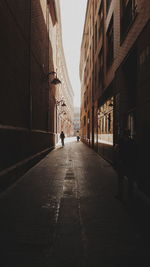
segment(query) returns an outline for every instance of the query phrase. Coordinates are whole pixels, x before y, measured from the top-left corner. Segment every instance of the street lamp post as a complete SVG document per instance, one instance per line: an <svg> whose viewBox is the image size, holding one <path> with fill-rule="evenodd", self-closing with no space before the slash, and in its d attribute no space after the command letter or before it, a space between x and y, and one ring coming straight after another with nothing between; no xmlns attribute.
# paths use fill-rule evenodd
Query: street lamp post
<svg viewBox="0 0 150 267"><path fill-rule="evenodd" d="M52 84L56 85L61 83L62 82L58 79L57 74L57 72L53 71L49 72L47 75L49 78L49 75L54 75L54 77L51 82L51 84Z"/></svg>

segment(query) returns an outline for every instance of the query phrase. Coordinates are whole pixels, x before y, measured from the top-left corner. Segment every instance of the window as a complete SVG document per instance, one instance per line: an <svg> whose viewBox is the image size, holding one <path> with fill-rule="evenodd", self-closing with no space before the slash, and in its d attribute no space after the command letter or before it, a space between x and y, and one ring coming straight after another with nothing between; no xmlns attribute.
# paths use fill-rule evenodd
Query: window
<svg viewBox="0 0 150 267"><path fill-rule="evenodd" d="M136 4L136 0L120 0L121 10L121 16L120 20L121 26L121 37L122 39L130 27L136 15L136 10L137 6Z"/></svg>
<svg viewBox="0 0 150 267"><path fill-rule="evenodd" d="M87 48L86 43L85 41L84 52L84 58L86 61Z"/></svg>
<svg viewBox="0 0 150 267"><path fill-rule="evenodd" d="M113 15L112 17L108 28L107 35L107 67L108 69L111 65L113 61L114 53L114 38L113 23Z"/></svg>
<svg viewBox="0 0 150 267"><path fill-rule="evenodd" d="M99 143L103 143L111 145L113 145L113 108L108 104L113 101L113 97L105 102L105 104L100 107L99 106L98 115L98 141Z"/></svg>
<svg viewBox="0 0 150 267"><path fill-rule="evenodd" d="M88 56L86 65L87 67L87 77L88 79L89 71L89 56Z"/></svg>
<svg viewBox="0 0 150 267"><path fill-rule="evenodd" d="M87 73L86 68L85 66L84 75L84 84L86 84L86 79L87 79L86 75Z"/></svg>
<svg viewBox="0 0 150 267"><path fill-rule="evenodd" d="M87 107L87 103L86 100L87 102L86 92L84 94L84 106L85 112Z"/></svg>
<svg viewBox="0 0 150 267"><path fill-rule="evenodd" d="M111 130L111 113L109 113L107 118L108 120L108 132L112 131Z"/></svg>
<svg viewBox="0 0 150 267"><path fill-rule="evenodd" d="M97 0L94 0L95 7L95 11L97 7Z"/></svg>
<svg viewBox="0 0 150 267"><path fill-rule="evenodd" d="M95 30L95 52L97 48L97 23L96 21Z"/></svg>
<svg viewBox="0 0 150 267"><path fill-rule="evenodd" d="M86 116L84 116L84 127L86 124Z"/></svg>
<svg viewBox="0 0 150 267"><path fill-rule="evenodd" d="M89 89L88 94L89 92L89 101L91 101L92 97L92 92L91 87L92 87L91 83L91 79L90 77L89 84Z"/></svg>
<svg viewBox="0 0 150 267"><path fill-rule="evenodd" d="M103 28L104 30L103 26L103 22L102 21L99 27L99 39L103 38Z"/></svg>
<svg viewBox="0 0 150 267"><path fill-rule="evenodd" d="M106 12L108 13L111 2L111 0L106 0Z"/></svg>
<svg viewBox="0 0 150 267"><path fill-rule="evenodd" d="M98 78L99 88L101 89L103 87L104 73L104 65L103 52L103 48L101 48L101 49L98 56L98 66L99 64L98 68L99 72L98 73Z"/></svg>
<svg viewBox="0 0 150 267"><path fill-rule="evenodd" d="M89 26L89 36L91 36L91 20L92 22L91 18L91 14L90 13Z"/></svg>
<svg viewBox="0 0 150 267"><path fill-rule="evenodd" d="M103 39L103 29L104 27L103 23L104 25L103 20L104 22L103 17L103 2L102 2L99 9L98 16L99 14L98 25L98 35L99 41L102 37Z"/></svg>
<svg viewBox="0 0 150 267"><path fill-rule="evenodd" d="M90 111L88 111L87 125L87 138L90 139Z"/></svg>
<svg viewBox="0 0 150 267"><path fill-rule="evenodd" d="M136 128L135 117L136 119L135 115L135 111L132 112L131 111L128 115L127 122L128 126L127 124L129 130L130 130L131 139L132 137L133 139L136 133Z"/></svg>
<svg viewBox="0 0 150 267"><path fill-rule="evenodd" d="M94 71L92 71L92 103L94 100Z"/></svg>
<svg viewBox="0 0 150 267"><path fill-rule="evenodd" d="M95 80L94 91L96 94L97 86L97 61L95 64L95 73L94 77L95 75L94 80Z"/></svg>
<svg viewBox="0 0 150 267"><path fill-rule="evenodd" d="M89 53L90 61L90 68L91 70L92 63L92 59L91 46L90 47L90 55Z"/></svg>
<svg viewBox="0 0 150 267"><path fill-rule="evenodd" d="M87 94L86 100L87 106L89 101L88 95L89 91L88 93L89 89L89 87L87 85L87 89L86 93L87 91L86 95Z"/></svg>

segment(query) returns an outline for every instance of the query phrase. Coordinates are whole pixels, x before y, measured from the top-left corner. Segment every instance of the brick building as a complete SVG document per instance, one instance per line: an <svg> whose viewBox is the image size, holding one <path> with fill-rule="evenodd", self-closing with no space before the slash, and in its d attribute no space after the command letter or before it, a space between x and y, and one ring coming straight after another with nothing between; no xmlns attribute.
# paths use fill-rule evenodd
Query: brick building
<svg viewBox="0 0 150 267"><path fill-rule="evenodd" d="M77 131L80 132L80 108L79 107L75 107L74 110L74 136L78 135L77 134Z"/></svg>
<svg viewBox="0 0 150 267"><path fill-rule="evenodd" d="M56 125L57 93L57 85L51 83L55 76L57 71L62 73L61 78L62 85L67 80L66 92L70 95L70 101L72 104L73 93L70 85L66 67L61 66L66 64L63 56L60 64L56 67L57 45L61 55L64 52L61 44L56 44L56 32L61 37L61 31L59 5L59 1L45 0L17 0L13 1L5 0L0 1L0 31L1 35L0 64L0 172L0 177L3 177L13 170L17 167L22 167L26 163L32 161L46 153L55 146L57 132ZM72 110L68 108L67 112L67 116L71 118ZM64 95L64 101L67 103L66 95ZM70 118L70 125L73 123ZM63 85L59 90L63 90Z"/></svg>
<svg viewBox="0 0 150 267"><path fill-rule="evenodd" d="M56 86L52 87L52 89L49 98L49 102L52 103L51 108L52 106L53 112L49 112L52 116L51 121L54 119L53 129L55 133L55 142L57 143L59 139L60 132L63 130L65 132L66 136L72 136L73 130L73 99L74 95L72 87L69 78L64 55L62 39L61 20L60 8L59 1L54 1L50 1L50 3L54 3L55 2L55 13L56 11L55 17L57 18L57 22L53 28L53 26L52 20L50 23L50 28L49 35L50 41L52 45L52 52L53 66L49 69L50 73L53 69L57 73L57 77L60 79L61 83L60 83ZM53 75L50 75L50 82L54 79Z"/></svg>
<svg viewBox="0 0 150 267"><path fill-rule="evenodd" d="M150 113L150 81L149 77L150 73L150 12L150 6L147 0L99 0L95 1L88 1L81 49L80 68L81 90L81 130L82 140L87 143L106 159L113 163L114 161L114 146L117 144L119 135L126 129L130 129L131 137L136 139L138 146L138 161L136 181L138 187L144 192L150 193L150 184L148 176L148 161L147 157L149 145L150 118L146 115Z"/></svg>

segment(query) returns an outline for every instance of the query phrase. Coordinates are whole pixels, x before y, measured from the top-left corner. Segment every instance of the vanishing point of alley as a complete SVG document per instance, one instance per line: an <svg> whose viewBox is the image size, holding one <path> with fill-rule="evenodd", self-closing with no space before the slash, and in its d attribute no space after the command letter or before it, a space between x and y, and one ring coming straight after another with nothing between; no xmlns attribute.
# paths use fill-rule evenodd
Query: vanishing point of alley
<svg viewBox="0 0 150 267"><path fill-rule="evenodd" d="M77 142L74 138L68 138L63 148L59 145L37 164L27 172L14 184L2 193L0 202L1 216L0 225L1 247L1 259L2 267L88 267L112 267L149 266L148 259L148 245L144 234L139 224L135 223L135 219L124 204L114 197L117 193L117 176L115 171L112 166L91 149L81 142Z"/></svg>

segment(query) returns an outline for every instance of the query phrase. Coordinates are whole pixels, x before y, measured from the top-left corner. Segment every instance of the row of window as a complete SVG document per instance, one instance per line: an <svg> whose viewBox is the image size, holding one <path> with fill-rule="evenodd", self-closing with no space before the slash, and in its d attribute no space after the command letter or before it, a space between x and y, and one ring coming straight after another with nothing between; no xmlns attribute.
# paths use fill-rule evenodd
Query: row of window
<svg viewBox="0 0 150 267"><path fill-rule="evenodd" d="M136 0L120 0L120 37L122 41L134 19L136 15L137 7ZM114 55L114 30L113 15L112 17L106 34L107 52L107 69L110 67L113 61ZM97 23L96 21L94 32L95 32L94 45L95 51L97 50L97 46L99 41L100 41L101 39L103 44L104 26L104 9L103 2L102 0L99 9ZM92 50L90 45L90 52L88 60L88 64L87 68L85 72L85 81L88 74L88 70L91 66ZM106 3L107 3L106 7L108 12L112 0L107 0ZM84 50L86 59L87 55L88 46L86 41ZM90 29L90 24L89 27Z"/></svg>
<svg viewBox="0 0 150 267"><path fill-rule="evenodd" d="M113 113L114 112L110 111L105 114L102 114L101 112L101 116L98 116L98 142L104 143L108 143L112 144L113 140ZM86 114L83 118L83 125L84 127L87 126L87 138L90 138L90 118L90 114L88 111L88 117L87 119Z"/></svg>
<svg viewBox="0 0 150 267"><path fill-rule="evenodd" d="M113 121L112 117L113 118L112 112L108 112L108 113L104 115L99 118L98 123L99 133L101 134L112 133L113 125L112 126Z"/></svg>
<svg viewBox="0 0 150 267"><path fill-rule="evenodd" d="M120 20L121 30L121 40L123 39L128 30L130 26L134 20L137 13L137 0L120 0L121 4L120 6L121 8L121 16Z"/></svg>
<svg viewBox="0 0 150 267"><path fill-rule="evenodd" d="M103 89L104 85L104 47L103 43L104 39L104 3L102 0L98 11L98 17L97 22L95 25L95 37L94 48L97 49L97 45L101 38L102 42L97 59L95 63L94 70L92 74L92 84L88 82L89 86L86 88L86 92L84 95L84 108L86 112L87 110L88 100L89 98L90 100L92 96L92 101L94 100L94 96L97 90L97 86L101 91ZM121 33L121 38L127 31L133 20L135 16L136 6L136 0L120 0L120 11ZM114 59L114 16L112 15L106 34L106 69L108 70L112 64ZM93 51L92 47L94 39L93 37L91 45L90 43L90 52L88 56L86 67L84 73L84 84L87 84L87 80L89 75L89 71L91 67L93 55L92 56ZM107 0L106 2L107 12L108 12L111 3L112 2ZM87 56L86 54L88 47L88 46L86 41L85 48L85 56ZM88 89L92 87L91 91ZM94 92L92 92L92 91L94 87ZM90 24L89 27L90 29ZM89 40L88 38L87 41Z"/></svg>
<svg viewBox="0 0 150 267"><path fill-rule="evenodd" d="M123 39L133 21L135 17L136 13L136 0L120 0L120 6L121 10L120 23L121 27L120 36L121 40ZM107 32L107 37L106 35L107 41L107 67L108 69L111 65L113 61L114 55L114 29L113 16L112 16Z"/></svg>

